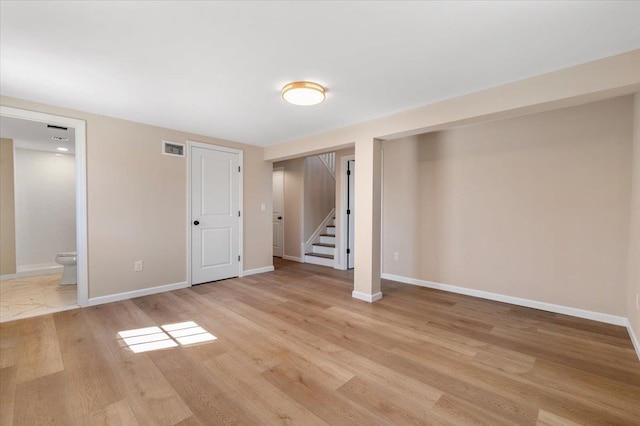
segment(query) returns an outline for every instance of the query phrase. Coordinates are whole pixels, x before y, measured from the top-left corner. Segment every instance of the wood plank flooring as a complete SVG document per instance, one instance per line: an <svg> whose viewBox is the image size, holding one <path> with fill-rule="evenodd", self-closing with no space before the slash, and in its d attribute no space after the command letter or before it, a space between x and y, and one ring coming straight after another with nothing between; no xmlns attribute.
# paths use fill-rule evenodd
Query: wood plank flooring
<svg viewBox="0 0 640 426"><path fill-rule="evenodd" d="M383 299L371 305L351 298L352 273L274 259L277 271L119 302L0 324L0 425L56 424L75 425L177 425L254 424L329 425L476 424L503 425L640 424L640 363L624 328L531 309L387 281L383 282ZM157 345L174 347L144 351Z"/></svg>

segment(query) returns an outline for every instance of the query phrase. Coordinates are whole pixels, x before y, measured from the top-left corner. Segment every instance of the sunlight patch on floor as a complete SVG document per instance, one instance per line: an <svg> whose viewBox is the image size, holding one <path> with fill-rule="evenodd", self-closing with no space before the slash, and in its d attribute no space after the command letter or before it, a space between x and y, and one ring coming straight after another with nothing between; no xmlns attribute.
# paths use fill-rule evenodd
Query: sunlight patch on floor
<svg viewBox="0 0 640 426"><path fill-rule="evenodd" d="M144 352L213 341L217 339L216 337L193 321L163 325L159 327L155 326L118 332L119 339L121 339L122 345L128 348L135 353L139 353Z"/></svg>

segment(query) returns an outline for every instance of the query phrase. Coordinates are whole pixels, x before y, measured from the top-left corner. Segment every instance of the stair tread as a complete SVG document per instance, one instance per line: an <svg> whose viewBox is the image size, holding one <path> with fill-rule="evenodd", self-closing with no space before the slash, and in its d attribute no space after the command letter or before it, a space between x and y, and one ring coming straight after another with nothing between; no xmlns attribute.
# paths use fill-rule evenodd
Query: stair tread
<svg viewBox="0 0 640 426"><path fill-rule="evenodd" d="M320 236L327 237L334 237L334 239L336 235L332 234L320 234Z"/></svg>
<svg viewBox="0 0 640 426"><path fill-rule="evenodd" d="M335 228L335 225L328 225L325 227L330 228Z"/></svg>
<svg viewBox="0 0 640 426"><path fill-rule="evenodd" d="M306 253L306 256L311 256L324 258L329 259L334 259L334 257L333 255L329 255L317 253Z"/></svg>
<svg viewBox="0 0 640 426"><path fill-rule="evenodd" d="M323 247L326 247L335 248L335 244L321 243L315 243L311 245Z"/></svg>

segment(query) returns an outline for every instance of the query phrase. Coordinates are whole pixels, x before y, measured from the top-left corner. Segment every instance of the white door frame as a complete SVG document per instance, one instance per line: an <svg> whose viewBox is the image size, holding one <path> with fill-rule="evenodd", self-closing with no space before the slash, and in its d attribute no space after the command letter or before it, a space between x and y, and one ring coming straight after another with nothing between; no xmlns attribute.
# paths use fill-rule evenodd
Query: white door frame
<svg viewBox="0 0 640 426"><path fill-rule="evenodd" d="M284 239L285 233L285 224L286 218L284 215L284 208L285 202L284 198L285 194L285 181L284 176L285 168L281 166L279 167L275 167L272 171L272 176L274 171L282 171L283 173L283 180L282 184L283 190L283 198L282 203L283 201L282 216L283 218L281 222L282 232L282 257L284 260L285 252L285 237Z"/></svg>
<svg viewBox="0 0 640 426"><path fill-rule="evenodd" d="M243 198L243 176L244 172L243 157L243 151L238 149L205 143L191 140L187 140L187 147L185 159L187 163L186 171L187 175L187 185L186 190L187 198L186 202L187 206L186 230L187 238L186 262L187 272L187 285L192 287L191 254L192 243L191 238L191 220L192 216L191 211L191 148L194 147L231 153L238 154L239 158L240 171L239 184L239 209L241 213L241 220L239 222L239 231L238 235L239 241L239 252L240 258L238 276L242 278L243 274L244 255L243 250L243 225L244 221Z"/></svg>
<svg viewBox="0 0 640 426"><path fill-rule="evenodd" d="M347 242L347 228L348 218L346 212L348 205L347 199L348 197L348 179L347 177L348 161L355 160L355 155L349 155L341 157L340 168L341 184L339 189L340 193L341 206L341 210L337 216L336 216L339 221L339 234L337 248L337 258L336 269L347 270L347 264L346 252Z"/></svg>
<svg viewBox="0 0 640 426"><path fill-rule="evenodd" d="M76 240L77 262L77 304L83 307L88 306L88 293L89 288L88 277L88 253L87 220L86 143L86 122L83 120L26 110L4 106L0 106L0 115L3 116L74 128L75 134L75 176L76 212Z"/></svg>

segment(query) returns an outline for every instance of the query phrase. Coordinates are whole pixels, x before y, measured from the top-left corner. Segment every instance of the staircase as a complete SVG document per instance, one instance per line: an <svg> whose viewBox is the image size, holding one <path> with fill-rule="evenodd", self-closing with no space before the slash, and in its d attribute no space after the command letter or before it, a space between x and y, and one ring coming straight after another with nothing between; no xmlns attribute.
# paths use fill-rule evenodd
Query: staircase
<svg viewBox="0 0 640 426"><path fill-rule="evenodd" d="M336 250L335 245L335 216L325 228L325 232L319 235L319 242L314 243L312 246L312 251L305 254L305 263L308 263L332 267L334 266L334 258Z"/></svg>

